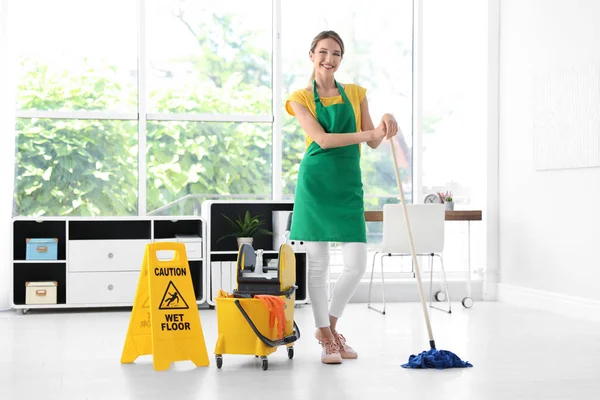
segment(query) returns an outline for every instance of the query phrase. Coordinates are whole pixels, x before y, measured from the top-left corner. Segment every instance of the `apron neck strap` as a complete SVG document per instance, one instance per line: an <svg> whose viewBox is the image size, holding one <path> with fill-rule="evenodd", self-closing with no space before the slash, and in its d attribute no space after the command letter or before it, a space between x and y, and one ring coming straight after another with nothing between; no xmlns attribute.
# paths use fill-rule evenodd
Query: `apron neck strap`
<svg viewBox="0 0 600 400"><path fill-rule="evenodd" d="M344 101L344 103L349 104L349 101L344 90L340 84L335 80L336 87L337 87ZM316 79L313 79L313 88L314 100L315 104L320 103L320 99L317 91L316 84Z"/></svg>

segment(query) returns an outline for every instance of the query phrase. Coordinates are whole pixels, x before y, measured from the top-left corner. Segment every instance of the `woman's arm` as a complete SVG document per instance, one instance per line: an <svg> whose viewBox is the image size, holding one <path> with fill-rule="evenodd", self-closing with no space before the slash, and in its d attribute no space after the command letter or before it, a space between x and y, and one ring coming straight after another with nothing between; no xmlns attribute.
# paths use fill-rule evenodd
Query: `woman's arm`
<svg viewBox="0 0 600 400"><path fill-rule="evenodd" d="M374 125L371 118L368 106L368 102L366 96L360 105L361 115L361 130L363 131L374 130ZM379 138L367 141L367 145L375 150L379 146L384 137ZM379 127L382 127L381 123Z"/></svg>
<svg viewBox="0 0 600 400"><path fill-rule="evenodd" d="M318 144L322 149L341 147L370 141L385 137L385 132L382 126L376 129L364 130L360 132L350 133L345 133L327 134L322 127L310 112L307 107L291 100L290 105L294 112L301 126L310 138Z"/></svg>
<svg viewBox="0 0 600 400"><path fill-rule="evenodd" d="M380 123L379 127L376 129L383 129L386 135L366 142L371 148L376 149L381 143L384 137L388 138L388 139L396 135L398 128L397 123L394 117L390 114L384 114ZM374 129L374 125L371 118L368 106L368 102L366 96L360 105L361 113L361 130L366 131Z"/></svg>

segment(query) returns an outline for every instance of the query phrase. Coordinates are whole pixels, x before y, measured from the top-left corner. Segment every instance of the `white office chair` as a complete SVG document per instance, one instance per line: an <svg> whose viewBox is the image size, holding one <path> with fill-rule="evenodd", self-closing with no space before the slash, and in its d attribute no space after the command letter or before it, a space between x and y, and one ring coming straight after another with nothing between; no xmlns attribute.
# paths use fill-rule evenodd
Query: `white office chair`
<svg viewBox="0 0 600 400"><path fill-rule="evenodd" d="M416 256L428 256L430 260L430 307L451 313L451 307L443 261L445 210L444 204L406 204ZM374 254L368 296L368 307L385 315L385 290L383 264L383 257L404 256L412 257L409 238L402 204L386 204L383 208L383 240L381 249ZM383 311L371 306L371 299L375 262L378 254L380 253ZM433 305L433 260L435 256L439 257L445 294L439 291L435 295L437 301L443 301L445 296L447 300L448 308L444 309Z"/></svg>

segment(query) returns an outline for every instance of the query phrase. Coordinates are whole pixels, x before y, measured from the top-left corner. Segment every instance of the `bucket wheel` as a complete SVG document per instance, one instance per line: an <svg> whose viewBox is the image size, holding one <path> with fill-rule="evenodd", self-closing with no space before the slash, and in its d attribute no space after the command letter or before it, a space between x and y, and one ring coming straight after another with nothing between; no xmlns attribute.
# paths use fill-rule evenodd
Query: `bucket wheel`
<svg viewBox="0 0 600 400"><path fill-rule="evenodd" d="M266 356L262 356L260 357L261 361L261 365L262 369L266 371L268 368L268 360Z"/></svg>

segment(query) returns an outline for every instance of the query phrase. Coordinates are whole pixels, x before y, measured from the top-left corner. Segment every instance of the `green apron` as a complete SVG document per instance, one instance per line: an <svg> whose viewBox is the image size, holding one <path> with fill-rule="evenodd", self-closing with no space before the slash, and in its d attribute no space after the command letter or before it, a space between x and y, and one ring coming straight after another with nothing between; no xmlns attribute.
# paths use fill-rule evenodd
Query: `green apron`
<svg viewBox="0 0 600 400"><path fill-rule="evenodd" d="M366 227L364 213L363 189L360 165L360 152L358 144L328 149L322 149L314 140L309 146L300 165L295 195L290 239L309 241L346 242L366 242ZM326 133L357 133L355 115L351 104L343 88L336 82L344 103L324 107L316 91L316 84L313 80L314 99L316 107L316 118Z"/></svg>

